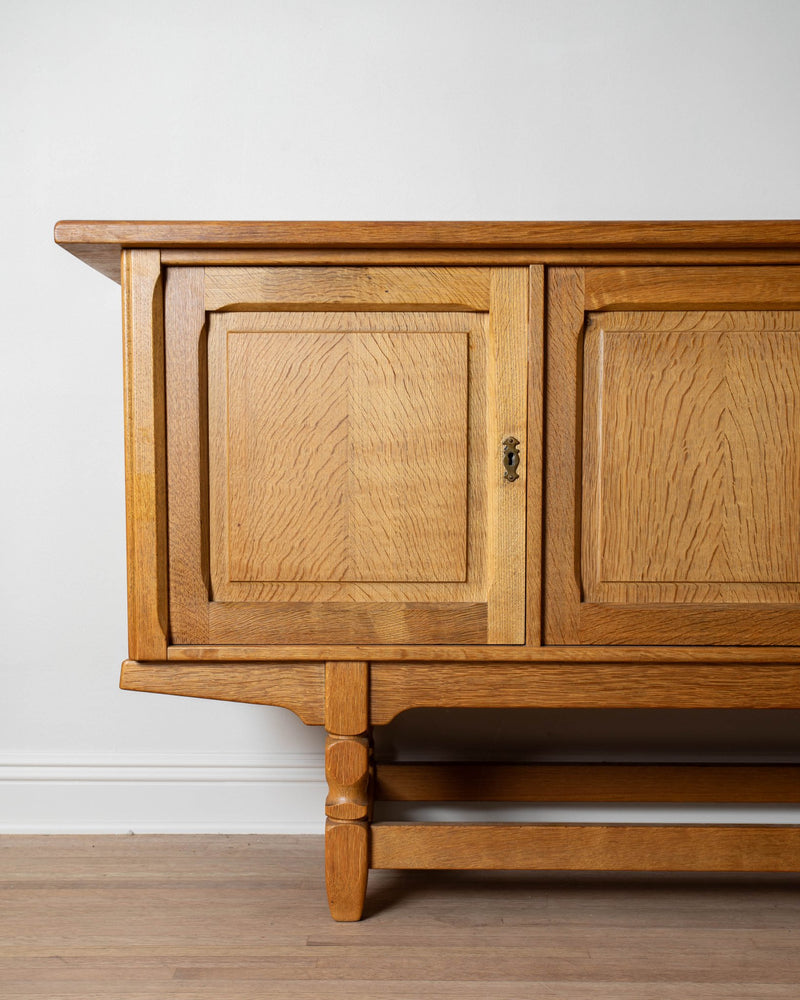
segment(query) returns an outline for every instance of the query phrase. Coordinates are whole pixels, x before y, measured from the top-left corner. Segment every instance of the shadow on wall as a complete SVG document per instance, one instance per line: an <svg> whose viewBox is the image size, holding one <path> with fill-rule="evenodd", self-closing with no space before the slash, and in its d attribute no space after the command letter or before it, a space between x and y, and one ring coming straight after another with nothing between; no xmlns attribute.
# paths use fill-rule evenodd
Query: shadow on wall
<svg viewBox="0 0 800 1000"><path fill-rule="evenodd" d="M488 710L454 709L415 709L400 714L390 725L375 728L375 749L378 760L586 761L763 762L800 762L800 710L531 709Z"/></svg>

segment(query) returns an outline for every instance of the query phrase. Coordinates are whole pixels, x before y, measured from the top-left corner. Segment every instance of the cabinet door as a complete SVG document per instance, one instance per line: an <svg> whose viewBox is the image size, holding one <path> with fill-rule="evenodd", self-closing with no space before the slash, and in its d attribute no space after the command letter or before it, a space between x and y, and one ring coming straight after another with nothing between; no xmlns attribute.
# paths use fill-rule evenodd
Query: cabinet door
<svg viewBox="0 0 800 1000"><path fill-rule="evenodd" d="M177 644L456 643L522 643L525 639L525 453L515 482L504 478L503 441L526 441L528 273L526 268L284 268L171 269L167 275L166 302L171 634Z"/></svg>
<svg viewBox="0 0 800 1000"><path fill-rule="evenodd" d="M549 275L546 521L545 637L549 643L574 643L775 645L800 643L800 310L800 268L782 267L553 269Z"/></svg>

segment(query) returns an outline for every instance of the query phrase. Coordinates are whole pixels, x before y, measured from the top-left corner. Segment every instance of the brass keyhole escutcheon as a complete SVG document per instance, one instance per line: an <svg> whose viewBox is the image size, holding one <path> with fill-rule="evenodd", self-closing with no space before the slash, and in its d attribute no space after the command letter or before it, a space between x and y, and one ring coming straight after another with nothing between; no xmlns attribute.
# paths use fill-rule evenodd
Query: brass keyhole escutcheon
<svg viewBox="0 0 800 1000"><path fill-rule="evenodd" d="M519 441L513 437L508 437L503 442L503 453L504 479L510 482L516 481L519 477L517 470L520 464Z"/></svg>

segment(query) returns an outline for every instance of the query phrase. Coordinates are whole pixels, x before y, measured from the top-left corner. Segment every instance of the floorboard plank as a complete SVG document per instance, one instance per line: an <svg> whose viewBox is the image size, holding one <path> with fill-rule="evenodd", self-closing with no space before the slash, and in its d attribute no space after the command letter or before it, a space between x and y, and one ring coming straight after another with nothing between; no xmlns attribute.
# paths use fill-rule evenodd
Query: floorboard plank
<svg viewBox="0 0 800 1000"><path fill-rule="evenodd" d="M324 888L322 837L248 836L0 837L0 995L6 1000L177 1000L181 998L315 1000L415 1000L419 998L606 1000L796 1000L800 971L800 878L796 875L704 875L494 872L371 872L365 921L338 925L328 917Z"/></svg>

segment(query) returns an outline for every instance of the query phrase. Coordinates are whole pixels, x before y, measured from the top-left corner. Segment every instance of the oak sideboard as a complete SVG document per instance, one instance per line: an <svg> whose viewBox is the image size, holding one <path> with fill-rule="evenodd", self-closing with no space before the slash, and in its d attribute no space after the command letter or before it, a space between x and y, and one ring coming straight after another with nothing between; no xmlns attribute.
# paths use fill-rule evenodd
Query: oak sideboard
<svg viewBox="0 0 800 1000"><path fill-rule="evenodd" d="M798 766L783 764L402 764L373 758L371 731L409 708L800 708L800 221L633 223L59 222L56 242L123 286L129 647L120 682L125 689L283 706L326 731L326 880L331 913L339 921L361 918L369 868L458 868L769 871L800 871L800 825L654 823L373 823L373 801L434 801L794 803L800 801Z"/></svg>

